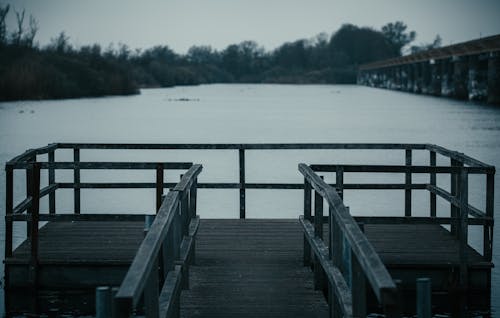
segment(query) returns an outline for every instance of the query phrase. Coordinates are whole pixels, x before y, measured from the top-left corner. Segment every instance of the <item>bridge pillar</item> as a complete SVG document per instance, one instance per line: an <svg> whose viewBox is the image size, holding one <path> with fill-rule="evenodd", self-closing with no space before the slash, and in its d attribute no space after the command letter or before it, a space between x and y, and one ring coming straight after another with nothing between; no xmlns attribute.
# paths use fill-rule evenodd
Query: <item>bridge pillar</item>
<svg viewBox="0 0 500 318"><path fill-rule="evenodd" d="M414 82L414 69L413 64L405 64L404 67L407 75L405 91L412 92L413 92Z"/></svg>
<svg viewBox="0 0 500 318"><path fill-rule="evenodd" d="M441 96L450 97L454 96L453 95L453 64L450 58L446 58L441 60Z"/></svg>
<svg viewBox="0 0 500 318"><path fill-rule="evenodd" d="M413 73L414 77L413 86L413 92L416 93L421 93L422 91L422 67L421 63L418 62L411 65L413 65Z"/></svg>
<svg viewBox="0 0 500 318"><path fill-rule="evenodd" d="M422 76L421 74L422 80L421 92L424 94L430 94L431 88L431 66L430 61L425 61L421 63Z"/></svg>
<svg viewBox="0 0 500 318"><path fill-rule="evenodd" d="M482 101L487 99L487 75L488 61L486 56L477 55L473 55L468 58L469 71L468 69L468 96L470 100Z"/></svg>
<svg viewBox="0 0 500 318"><path fill-rule="evenodd" d="M494 104L500 104L500 52L493 52L495 53L490 53L488 61L488 74L487 78L488 88L488 93L487 102Z"/></svg>
<svg viewBox="0 0 500 318"><path fill-rule="evenodd" d="M442 65L442 61L440 60L432 60L432 62L430 65L430 79L429 94L436 96L440 96L441 94L441 83Z"/></svg>
<svg viewBox="0 0 500 318"><path fill-rule="evenodd" d="M457 57L459 56L454 56L452 60L453 64L453 97L460 99L468 99L468 64L467 57L463 56Z"/></svg>

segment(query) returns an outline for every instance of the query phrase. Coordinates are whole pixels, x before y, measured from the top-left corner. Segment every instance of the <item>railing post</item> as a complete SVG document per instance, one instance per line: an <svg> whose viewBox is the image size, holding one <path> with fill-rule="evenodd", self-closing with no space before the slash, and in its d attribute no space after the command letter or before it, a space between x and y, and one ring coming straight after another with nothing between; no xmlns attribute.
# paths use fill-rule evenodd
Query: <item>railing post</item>
<svg viewBox="0 0 500 318"><path fill-rule="evenodd" d="M323 239L323 198L318 191L314 191L315 195L314 200L314 230L315 238ZM315 290L323 290L323 275L321 265L317 257L314 257L314 286Z"/></svg>
<svg viewBox="0 0 500 318"><path fill-rule="evenodd" d="M13 207L13 167L9 164L7 164L5 169L6 171L6 204L5 213L7 216L11 215L12 217ZM12 256L13 242L13 220L6 218L5 225L6 223L5 238L5 258Z"/></svg>
<svg viewBox="0 0 500 318"><path fill-rule="evenodd" d="M436 217L436 194L432 192L430 192L430 216L432 217ZM436 152L434 151L430 151L430 164L431 168L436 166ZM435 186L436 186L436 173L431 173L430 176L430 185Z"/></svg>
<svg viewBox="0 0 500 318"><path fill-rule="evenodd" d="M245 195L246 195L245 191L246 187L245 176L245 151L242 147L239 150L239 174L240 196L240 219L245 219L246 217L246 208Z"/></svg>
<svg viewBox="0 0 500 318"><path fill-rule="evenodd" d="M486 216L493 219L494 213L494 168L486 175ZM492 242L493 230L492 223L488 224L489 225L484 225L483 230L484 243L483 244L483 254L486 260L486 261L491 261L492 259L493 240Z"/></svg>
<svg viewBox="0 0 500 318"><path fill-rule="evenodd" d="M412 175L411 171L409 171L405 173L405 216L409 218L412 214L412 192L411 188L412 180ZM412 150L410 149L406 149L405 152L405 165L411 169L412 163Z"/></svg>
<svg viewBox="0 0 500 318"><path fill-rule="evenodd" d="M164 178L164 169L162 164L158 162L156 169L156 213L158 213L162 203L163 192Z"/></svg>
<svg viewBox="0 0 500 318"><path fill-rule="evenodd" d="M52 191L49 195L49 214L55 214L56 212L56 195L55 191ZM49 167L48 172L48 180L49 186L55 184L55 170L53 167ZM52 150L48 153L48 158L49 164L53 164L55 161L55 152L56 151Z"/></svg>
<svg viewBox="0 0 500 318"><path fill-rule="evenodd" d="M431 280L428 278L418 278L416 283L417 285L417 318L431 318L432 314L431 309L431 290L432 292Z"/></svg>
<svg viewBox="0 0 500 318"><path fill-rule="evenodd" d="M26 197L29 198L33 198L33 194L32 192L33 188L32 184L33 180L33 166L30 166L26 168ZM32 221L28 219L26 223L26 229L27 237L30 238L31 234L31 229ZM33 163L36 162L36 155L35 157L31 157L27 159L27 162ZM31 213L31 209L27 209L27 213L28 215ZM33 205L33 201L32 199L32 203Z"/></svg>
<svg viewBox="0 0 500 318"><path fill-rule="evenodd" d="M459 174L456 172L452 172L450 179L450 192L451 196L457 198L459 190ZM450 212L450 217L456 220L459 216L459 208L452 204L451 203ZM459 226L459 221L454 221L450 226L450 231L452 235L458 236ZM460 162L452 158L450 162L451 167L460 167L464 165Z"/></svg>
<svg viewBox="0 0 500 318"><path fill-rule="evenodd" d="M159 318L159 292L158 269L158 263L157 259L153 262L153 266L147 280L144 292L144 296L145 316L148 318Z"/></svg>
<svg viewBox="0 0 500 318"><path fill-rule="evenodd" d="M30 176L29 179L31 180L30 185L31 189L30 191L32 198L32 203L29 212L32 222L30 228L30 244L31 248L30 265L29 273L34 295L34 309L36 314L38 311L38 297L37 293L38 289L38 275L39 253L39 238L38 234L39 218L40 185L40 163L34 163L29 171Z"/></svg>
<svg viewBox="0 0 500 318"><path fill-rule="evenodd" d="M73 153L75 166L74 169L74 213L76 214L80 214L81 205L80 198L80 169L79 165L80 161L80 150L79 148L75 148L73 149L74 155Z"/></svg>
<svg viewBox="0 0 500 318"><path fill-rule="evenodd" d="M304 219L310 221L311 221L311 186L308 181L308 180L304 178ZM303 234L303 241L304 245L303 256L303 260L304 266L309 266L311 263L311 247L307 239L306 234Z"/></svg>
<svg viewBox="0 0 500 318"><path fill-rule="evenodd" d="M190 216L191 218L195 218L197 214L197 178L195 178L191 187L190 194Z"/></svg>
<svg viewBox="0 0 500 318"><path fill-rule="evenodd" d="M111 291L110 287L101 286L96 288L95 296L96 318L107 318L112 317L112 298Z"/></svg>
<svg viewBox="0 0 500 318"><path fill-rule="evenodd" d="M344 181L343 183L343 178L344 170L343 166L339 166L336 170L336 190L341 199L343 199L344 190L343 187Z"/></svg>
<svg viewBox="0 0 500 318"><path fill-rule="evenodd" d="M353 307L353 317L367 317L366 300L366 279L360 264L356 256L354 257L351 256L351 287ZM364 228L363 224L359 224L362 232L364 232Z"/></svg>
<svg viewBox="0 0 500 318"><path fill-rule="evenodd" d="M468 269L467 258L468 236L468 173L465 168L462 168L459 178L460 178L459 199L460 197L460 228L459 232L460 254L460 284L462 287L466 287L468 283Z"/></svg>

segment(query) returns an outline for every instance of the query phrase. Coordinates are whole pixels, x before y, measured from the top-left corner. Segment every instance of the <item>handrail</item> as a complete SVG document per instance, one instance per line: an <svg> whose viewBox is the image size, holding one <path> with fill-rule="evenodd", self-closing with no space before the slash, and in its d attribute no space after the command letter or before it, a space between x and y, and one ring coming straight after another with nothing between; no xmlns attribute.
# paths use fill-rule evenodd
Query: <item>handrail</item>
<svg viewBox="0 0 500 318"><path fill-rule="evenodd" d="M194 248L194 241L191 236L195 234L197 225L192 222L197 220L196 213L196 180L202 169L201 165L195 164L183 176L177 186L165 196L152 225L140 246L128 271L114 299L118 317L130 317L140 300L144 296L145 311L147 316L157 317L160 312L166 315L173 313L172 309L168 311L164 308L173 308L175 303L179 302L180 287L181 281L186 287L188 277L187 273L190 253ZM164 282L160 292L158 288L160 281ZM158 264L161 264L162 270L158 270ZM162 303L162 310L158 305ZM187 219L191 223L185 223ZM186 199L189 194L190 200Z"/></svg>
<svg viewBox="0 0 500 318"><path fill-rule="evenodd" d="M370 284L379 302L385 306L395 306L397 290L396 286L387 270L369 241L359 228L356 222L342 202L342 200L333 187L324 182L311 168L304 164L299 164L299 170L305 179L320 196L327 201L332 214L330 222L334 222L347 241L362 270ZM339 251L334 252L339 254Z"/></svg>

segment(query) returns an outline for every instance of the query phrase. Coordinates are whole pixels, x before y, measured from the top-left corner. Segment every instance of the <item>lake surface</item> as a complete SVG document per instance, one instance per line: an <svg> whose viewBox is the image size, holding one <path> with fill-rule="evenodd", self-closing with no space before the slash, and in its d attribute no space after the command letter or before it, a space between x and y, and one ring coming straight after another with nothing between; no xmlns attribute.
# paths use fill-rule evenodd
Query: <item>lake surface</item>
<svg viewBox="0 0 500 318"><path fill-rule="evenodd" d="M53 101L33 101L0 103L0 212L4 216L5 188L5 175L3 167L6 161L29 148L39 147L54 142L165 143L286 143L309 142L348 143L352 142L403 143L432 143L465 153L486 163L500 167L500 107L358 86L314 85L203 85L201 86L142 90L142 94L137 96ZM404 163L404 152L389 155L383 152L362 153L335 151L321 151L311 152L289 151L281 153L269 152L247 152L247 182L301 182L297 170L297 162L316 163L343 163L360 162L398 164ZM147 161L162 160L200 162L205 166L199 181L238 182L237 154L231 151L154 152L139 153L82 151L82 160L130 160ZM151 212L154 206L153 191L128 190L104 195L104 191L82 194L82 212L104 210L108 211ZM247 217L297 217L301 212L301 192L284 193L279 200L275 200L275 193L247 190ZM379 195L368 191L361 193L346 194L346 202L353 214L401 215L404 205L400 194ZM203 217L238 217L238 190L200 190L199 214ZM494 313L500 313L500 254L496 248L494 255L492 301ZM151 182L154 172L130 172L106 176L106 181L129 180ZM481 193L474 194L474 186L480 182L471 178L471 202L483 209ZM500 177L496 176L495 218L500 216ZM68 198L58 194L58 209L71 208L71 191ZM16 197L18 201L23 194L22 175L16 173ZM427 203L428 197L415 194L413 203L414 209ZM101 180L103 175L90 171L81 180ZM480 232L471 232L471 243L480 248ZM1 256L3 255L4 227L2 216L0 223ZM415 154L415 160L426 164L429 156ZM25 234L18 228L15 241L20 242ZM500 231L496 228L494 238L497 247L500 237ZM57 175L59 181L72 175ZM66 154L60 154L56 160L63 160Z"/></svg>

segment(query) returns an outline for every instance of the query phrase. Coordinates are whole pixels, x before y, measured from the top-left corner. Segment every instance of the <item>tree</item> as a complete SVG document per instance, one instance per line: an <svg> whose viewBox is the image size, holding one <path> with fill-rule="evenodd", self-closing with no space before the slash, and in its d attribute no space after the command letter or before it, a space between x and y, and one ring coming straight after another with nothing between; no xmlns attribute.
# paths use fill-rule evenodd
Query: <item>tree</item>
<svg viewBox="0 0 500 318"><path fill-rule="evenodd" d="M418 45L415 45L410 48L411 54L413 54L424 51L437 48L441 46L442 40L439 34L438 33L432 43L423 44L416 46Z"/></svg>
<svg viewBox="0 0 500 318"><path fill-rule="evenodd" d="M51 39L49 46L49 49L55 51L59 53L65 53L69 52L73 49L72 48L69 42L69 38L65 33L63 30L57 37Z"/></svg>
<svg viewBox="0 0 500 318"><path fill-rule="evenodd" d="M361 28L351 24L345 24L332 36L329 44L332 62L332 66L343 66L361 64L393 57L396 55L391 44L380 31L365 27Z"/></svg>
<svg viewBox="0 0 500 318"><path fill-rule="evenodd" d="M400 21L395 21L397 22L387 24L383 26L381 30L383 35L389 42L393 47L395 54L400 55L402 54L402 49L411 42L415 40L416 35L415 31L406 32L407 28L406 24Z"/></svg>
<svg viewBox="0 0 500 318"><path fill-rule="evenodd" d="M10 5L6 5L5 7L1 6L0 7L0 45L2 44L6 44L7 42L7 36L6 21L6 17L10 9Z"/></svg>
<svg viewBox="0 0 500 318"><path fill-rule="evenodd" d="M21 43L22 38L24 30L24 25L25 11L24 9L20 12L14 10L16 17L17 27L17 31L13 32L12 37L13 44L18 45L22 44Z"/></svg>

